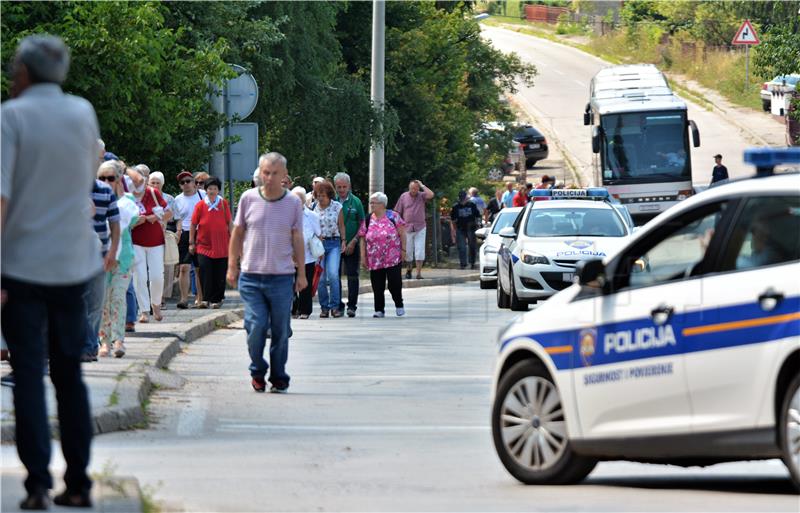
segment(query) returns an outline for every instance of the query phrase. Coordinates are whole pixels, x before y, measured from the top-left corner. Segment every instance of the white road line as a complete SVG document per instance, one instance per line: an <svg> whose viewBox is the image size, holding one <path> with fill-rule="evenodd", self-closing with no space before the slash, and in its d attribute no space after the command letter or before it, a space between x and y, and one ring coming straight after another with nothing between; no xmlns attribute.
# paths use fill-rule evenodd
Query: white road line
<svg viewBox="0 0 800 513"><path fill-rule="evenodd" d="M487 425L443 425L435 426L413 425L321 425L317 426L307 425L278 425L243 423L224 424L217 428L216 432L239 432L243 431L266 432L285 431L289 432L352 433L426 433L459 432L471 431L480 432L487 431L491 428Z"/></svg>
<svg viewBox="0 0 800 513"><path fill-rule="evenodd" d="M208 409L208 400L203 398L192 398L190 404L185 406L181 411L176 430L178 436L185 437L197 436L202 433Z"/></svg>

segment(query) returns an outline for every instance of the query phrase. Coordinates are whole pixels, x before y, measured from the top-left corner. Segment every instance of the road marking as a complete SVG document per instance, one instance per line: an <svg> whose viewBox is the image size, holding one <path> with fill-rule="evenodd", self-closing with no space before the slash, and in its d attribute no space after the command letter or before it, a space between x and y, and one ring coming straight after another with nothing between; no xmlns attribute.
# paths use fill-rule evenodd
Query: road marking
<svg viewBox="0 0 800 513"><path fill-rule="evenodd" d="M185 406L181 411L176 430L178 436L185 437L197 436L202 433L208 409L208 400L203 398L192 398L190 404Z"/></svg>
<svg viewBox="0 0 800 513"><path fill-rule="evenodd" d="M586 84L576 79L573 80L573 81L582 87L586 87Z"/></svg>
<svg viewBox="0 0 800 513"><path fill-rule="evenodd" d="M244 423L224 424L217 428L217 432L253 431L258 432L307 432L330 433L432 433L473 431L478 432L487 431L491 428L487 425L441 425L435 426L413 425L321 425L317 426L307 425L279 425Z"/></svg>

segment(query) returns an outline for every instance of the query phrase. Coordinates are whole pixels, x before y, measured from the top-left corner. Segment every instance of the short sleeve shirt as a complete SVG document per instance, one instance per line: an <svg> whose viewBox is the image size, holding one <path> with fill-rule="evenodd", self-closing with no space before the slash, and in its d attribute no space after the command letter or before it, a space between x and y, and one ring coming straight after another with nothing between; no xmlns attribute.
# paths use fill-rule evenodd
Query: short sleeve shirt
<svg viewBox="0 0 800 513"><path fill-rule="evenodd" d="M144 247L154 247L164 245L165 241L162 225L158 222L151 223L146 221L132 229L132 236L133 244ZM168 206L166 201L158 190L151 187L147 187L142 198L136 202L142 217L152 215L156 204L163 208Z"/></svg>
<svg viewBox="0 0 800 513"><path fill-rule="evenodd" d="M281 198L276 200L269 200L264 197L260 187L248 190L242 194L235 217L234 225L245 229L241 267L242 272L267 275L286 275L295 273L292 239L293 231L299 230L302 236L303 226L303 206L299 198L285 190Z"/></svg>
<svg viewBox="0 0 800 513"><path fill-rule="evenodd" d="M103 257L109 251L110 247L109 223L118 223L120 219L120 214L117 205L117 199L110 186L96 179L91 196L95 209L95 214L93 220L93 227L98 236L101 243Z"/></svg>
<svg viewBox="0 0 800 513"><path fill-rule="evenodd" d="M345 200L339 200L343 208L343 213L346 235L346 239L348 242L358 235L358 232L360 228L361 222L365 220L365 214L363 205L360 199L350 192Z"/></svg>
<svg viewBox="0 0 800 513"><path fill-rule="evenodd" d="M99 128L94 108L85 99L65 94L56 84L36 84L29 87L16 98L5 101L0 108L0 122L2 126L1 149L0 195L8 201L2 234L2 275L32 284L62 286L82 283L102 271L100 242L92 226L92 204L89 198L94 183L99 162Z"/></svg>
<svg viewBox="0 0 800 513"><path fill-rule="evenodd" d="M409 192L403 192L397 202L394 211L404 219L411 231L419 231L426 228L426 200L423 192L419 192L416 196L412 196Z"/></svg>
<svg viewBox="0 0 800 513"><path fill-rule="evenodd" d="M477 222L477 220L480 216L479 212L474 203L468 201L463 204L459 203L453 206L451 210L451 219L456 225L459 230L466 230L475 229Z"/></svg>
<svg viewBox="0 0 800 513"><path fill-rule="evenodd" d="M174 214L175 218L180 220L181 224L181 230L188 232L190 230L191 220L195 207L201 200L205 198L205 191L198 190L194 194L187 196L182 193L176 196L174 203Z"/></svg>
<svg viewBox="0 0 800 513"><path fill-rule="evenodd" d="M228 248L230 239L229 224L232 218L228 203L222 198L212 211L206 201L197 202L190 222L196 226L196 249L197 253L213 259L226 258L228 254Z"/></svg>
<svg viewBox="0 0 800 513"><path fill-rule="evenodd" d="M323 210L318 202L313 211L319 216L321 229L321 236L327 238L336 237L340 237L338 221L340 212L342 211L342 204L337 201L331 201L328 207Z"/></svg>
<svg viewBox="0 0 800 513"><path fill-rule="evenodd" d="M405 226L406 222L395 212L388 210L384 216L377 220L373 213L368 227L363 221L358 235L364 237L366 242L366 256L368 269L373 270L388 268L398 265L401 261L402 251L402 246L398 228Z"/></svg>

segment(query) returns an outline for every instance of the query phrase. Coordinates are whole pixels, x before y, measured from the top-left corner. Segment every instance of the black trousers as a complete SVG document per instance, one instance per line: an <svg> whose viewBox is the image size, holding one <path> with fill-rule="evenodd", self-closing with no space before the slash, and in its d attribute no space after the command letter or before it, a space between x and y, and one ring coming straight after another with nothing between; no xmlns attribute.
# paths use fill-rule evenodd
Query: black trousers
<svg viewBox="0 0 800 513"><path fill-rule="evenodd" d="M30 494L38 488L53 488L53 481L48 469L51 455L51 436L45 400L44 374L45 360L49 355L50 378L56 391L61 446L67 467L64 478L67 489L73 492L89 491L92 484L86 472L90 457L90 449L93 432L87 390L82 378L80 357L86 341L87 327L87 307L83 297L87 283L68 286L49 286L28 283L2 276L2 289L8 292L7 302L2 309L2 330L10 351L15 380L14 397L17 448L20 459L29 473L24 485Z"/></svg>
<svg viewBox="0 0 800 513"><path fill-rule="evenodd" d="M340 291L342 290L341 283L341 277L343 273L346 275L348 288L347 308L355 311L357 306L359 291L360 250L360 241L357 241L354 247L354 252L350 255L342 254L342 263L340 266ZM342 312L345 307L342 296L339 308Z"/></svg>
<svg viewBox="0 0 800 513"><path fill-rule="evenodd" d="M199 270L203 293L203 300L210 303L219 303L224 300L225 288L225 284L228 262L228 258L210 258L202 254L198 254Z"/></svg>
<svg viewBox="0 0 800 513"><path fill-rule="evenodd" d="M402 295L402 261L394 267L375 270L370 270L370 277L374 298L374 308L376 312L384 312L385 306L385 301L384 294L387 282L388 280L388 287L396 308L400 308L404 307Z"/></svg>
<svg viewBox="0 0 800 513"><path fill-rule="evenodd" d="M308 286L297 294L294 302L292 311L293 315L311 315L313 308L313 298L311 289L315 270L315 262L305 264L304 270Z"/></svg>

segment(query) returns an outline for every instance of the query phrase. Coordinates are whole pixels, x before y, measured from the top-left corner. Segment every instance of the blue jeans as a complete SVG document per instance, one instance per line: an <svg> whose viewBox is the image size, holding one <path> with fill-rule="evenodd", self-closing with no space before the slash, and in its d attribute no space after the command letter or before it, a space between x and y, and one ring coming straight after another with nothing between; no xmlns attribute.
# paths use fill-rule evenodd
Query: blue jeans
<svg viewBox="0 0 800 513"><path fill-rule="evenodd" d="M106 272L101 272L100 274L90 279L87 284L85 289L84 296L87 308L87 334L83 352L84 354L95 355L98 350L98 334L102 317L105 293Z"/></svg>
<svg viewBox="0 0 800 513"><path fill-rule="evenodd" d="M325 251L322 264L324 269L324 272L320 279L318 287L319 302L322 310L334 310L339 308L341 292L339 278L339 269L341 261L341 240L340 238L322 240Z"/></svg>
<svg viewBox="0 0 800 513"><path fill-rule="evenodd" d="M469 263L471 266L475 264L476 258L476 244L475 229L470 228L466 230L457 229L456 234L456 240L461 268L465 268L467 264L467 257L469 257Z"/></svg>
<svg viewBox="0 0 800 513"><path fill-rule="evenodd" d="M268 275L248 273L241 273L238 284L240 296L245 305L244 324L247 335L247 342L251 362L249 370L252 377L264 378L270 366L264 359L264 351L267 339L271 331L271 340L269 352L271 368L269 381L273 383L280 382L288 385L290 378L285 369L288 356L288 341L290 334L291 309L294 296L294 275Z"/></svg>
<svg viewBox="0 0 800 513"><path fill-rule="evenodd" d="M134 288L132 279L126 293L126 323L135 323L137 319L136 316L138 310L138 306L137 302Z"/></svg>

